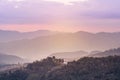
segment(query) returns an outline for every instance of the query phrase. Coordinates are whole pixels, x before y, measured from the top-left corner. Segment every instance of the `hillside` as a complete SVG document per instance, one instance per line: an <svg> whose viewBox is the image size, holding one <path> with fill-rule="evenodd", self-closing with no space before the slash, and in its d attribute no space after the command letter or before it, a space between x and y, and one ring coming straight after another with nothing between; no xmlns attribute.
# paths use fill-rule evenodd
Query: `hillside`
<svg viewBox="0 0 120 80"><path fill-rule="evenodd" d="M64 65L63 64L63 60L61 59L56 59L55 57L51 58L49 57L46 59L41 60L43 61L37 61L28 65L25 69L26 70L18 70L14 72L0 75L0 80L14 80L12 79L19 80L120 80L120 56L110 56L108 57L96 58L88 57L82 58L77 61L69 62L68 64Z"/></svg>
<svg viewBox="0 0 120 80"><path fill-rule="evenodd" d="M15 64L27 62L28 61L26 61L23 59L17 56L4 54L0 53L0 62L1 66L3 64Z"/></svg>
<svg viewBox="0 0 120 80"><path fill-rule="evenodd" d="M110 56L112 57L100 58L83 58L77 61L71 62L70 62L65 66L60 69L56 70L53 71L46 76L46 80L119 80L120 78L120 62L119 64L120 60L120 57L118 56L112 56L114 57Z"/></svg>

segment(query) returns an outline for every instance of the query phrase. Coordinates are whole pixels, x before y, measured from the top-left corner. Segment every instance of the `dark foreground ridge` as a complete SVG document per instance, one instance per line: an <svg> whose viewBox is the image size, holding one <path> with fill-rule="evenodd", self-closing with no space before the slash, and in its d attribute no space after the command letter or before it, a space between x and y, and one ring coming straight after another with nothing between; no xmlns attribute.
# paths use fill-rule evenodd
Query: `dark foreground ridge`
<svg viewBox="0 0 120 80"><path fill-rule="evenodd" d="M107 57L97 58L90 57L86 57L82 58L77 61L70 62L66 64L64 64L64 60L62 59L57 59L54 57L49 57L41 61L37 61L30 64L28 64L28 66L26 68L15 71L10 71L6 73L1 73L0 78L0 80L120 80L120 56L111 56Z"/></svg>

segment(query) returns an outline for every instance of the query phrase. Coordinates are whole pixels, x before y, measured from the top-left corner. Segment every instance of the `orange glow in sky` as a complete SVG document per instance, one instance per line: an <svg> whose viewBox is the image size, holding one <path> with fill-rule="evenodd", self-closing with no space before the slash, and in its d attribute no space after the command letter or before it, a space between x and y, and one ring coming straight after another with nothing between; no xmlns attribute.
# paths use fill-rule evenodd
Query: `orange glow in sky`
<svg viewBox="0 0 120 80"><path fill-rule="evenodd" d="M73 32L77 30L77 28L71 27L63 27L65 26L61 27L63 26L59 27L58 27L50 25L31 25L27 24L29 25L2 25L0 28L0 29L5 30L19 31L22 32L27 32L41 30L49 30L54 31L67 32Z"/></svg>
<svg viewBox="0 0 120 80"><path fill-rule="evenodd" d="M5 30L19 31L22 32L28 32L40 30L49 30L53 31L68 32L74 32L81 31L94 32L111 32L120 31L120 28L118 27L109 27L109 31L108 31L108 27L103 27L105 26L101 27L86 27L80 26L76 27L78 26L74 27L70 27L67 25L68 26L64 25L66 26L54 25L55 26L51 25L33 25L27 24L29 25L2 25L1 24L0 29Z"/></svg>

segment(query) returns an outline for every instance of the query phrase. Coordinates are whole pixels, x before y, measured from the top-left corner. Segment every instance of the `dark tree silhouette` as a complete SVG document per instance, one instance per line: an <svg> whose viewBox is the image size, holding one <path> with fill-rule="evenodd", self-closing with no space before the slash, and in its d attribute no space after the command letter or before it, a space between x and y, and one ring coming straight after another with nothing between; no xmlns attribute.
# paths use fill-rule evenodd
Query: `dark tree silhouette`
<svg viewBox="0 0 120 80"><path fill-rule="evenodd" d="M63 64L64 60L60 59L56 59L55 57L49 57L41 61L37 61L30 64L23 70L18 70L13 72L5 73L0 75L0 80L120 80L120 56L110 56L108 57L96 58L90 57L86 57L82 58L77 61L70 62L67 64Z"/></svg>

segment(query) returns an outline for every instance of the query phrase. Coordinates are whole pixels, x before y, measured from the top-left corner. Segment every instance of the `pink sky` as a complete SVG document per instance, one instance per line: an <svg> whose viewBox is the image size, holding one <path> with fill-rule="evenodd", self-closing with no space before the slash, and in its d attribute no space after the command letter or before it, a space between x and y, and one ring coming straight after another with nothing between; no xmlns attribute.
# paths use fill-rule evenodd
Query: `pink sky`
<svg viewBox="0 0 120 80"><path fill-rule="evenodd" d="M120 30L120 28L118 27L103 27L105 26L101 27L79 27L81 26L77 27L78 26L74 27L68 27L64 26L60 27L59 25L59 27L47 25L2 25L0 28L0 29L5 30L10 30L23 32L27 32L39 30L49 30L53 31L68 32L75 32L80 31L95 32L119 32Z"/></svg>
<svg viewBox="0 0 120 80"><path fill-rule="evenodd" d="M75 0L79 2L76 2L72 3L72 5L68 5L68 2L73 0L63 0L66 2L61 2L61 0L52 0L52 2L47 0L24 0L20 1L12 0L0 0L0 29L7 30L14 30L24 32L39 30L45 29L50 30L57 31L72 32L79 31L98 32L103 32L101 31L107 32L111 32L120 31L120 13L119 9L120 5L120 0L88 0L84 2L82 2L79 0ZM66 3L67 1L67 5Z"/></svg>

